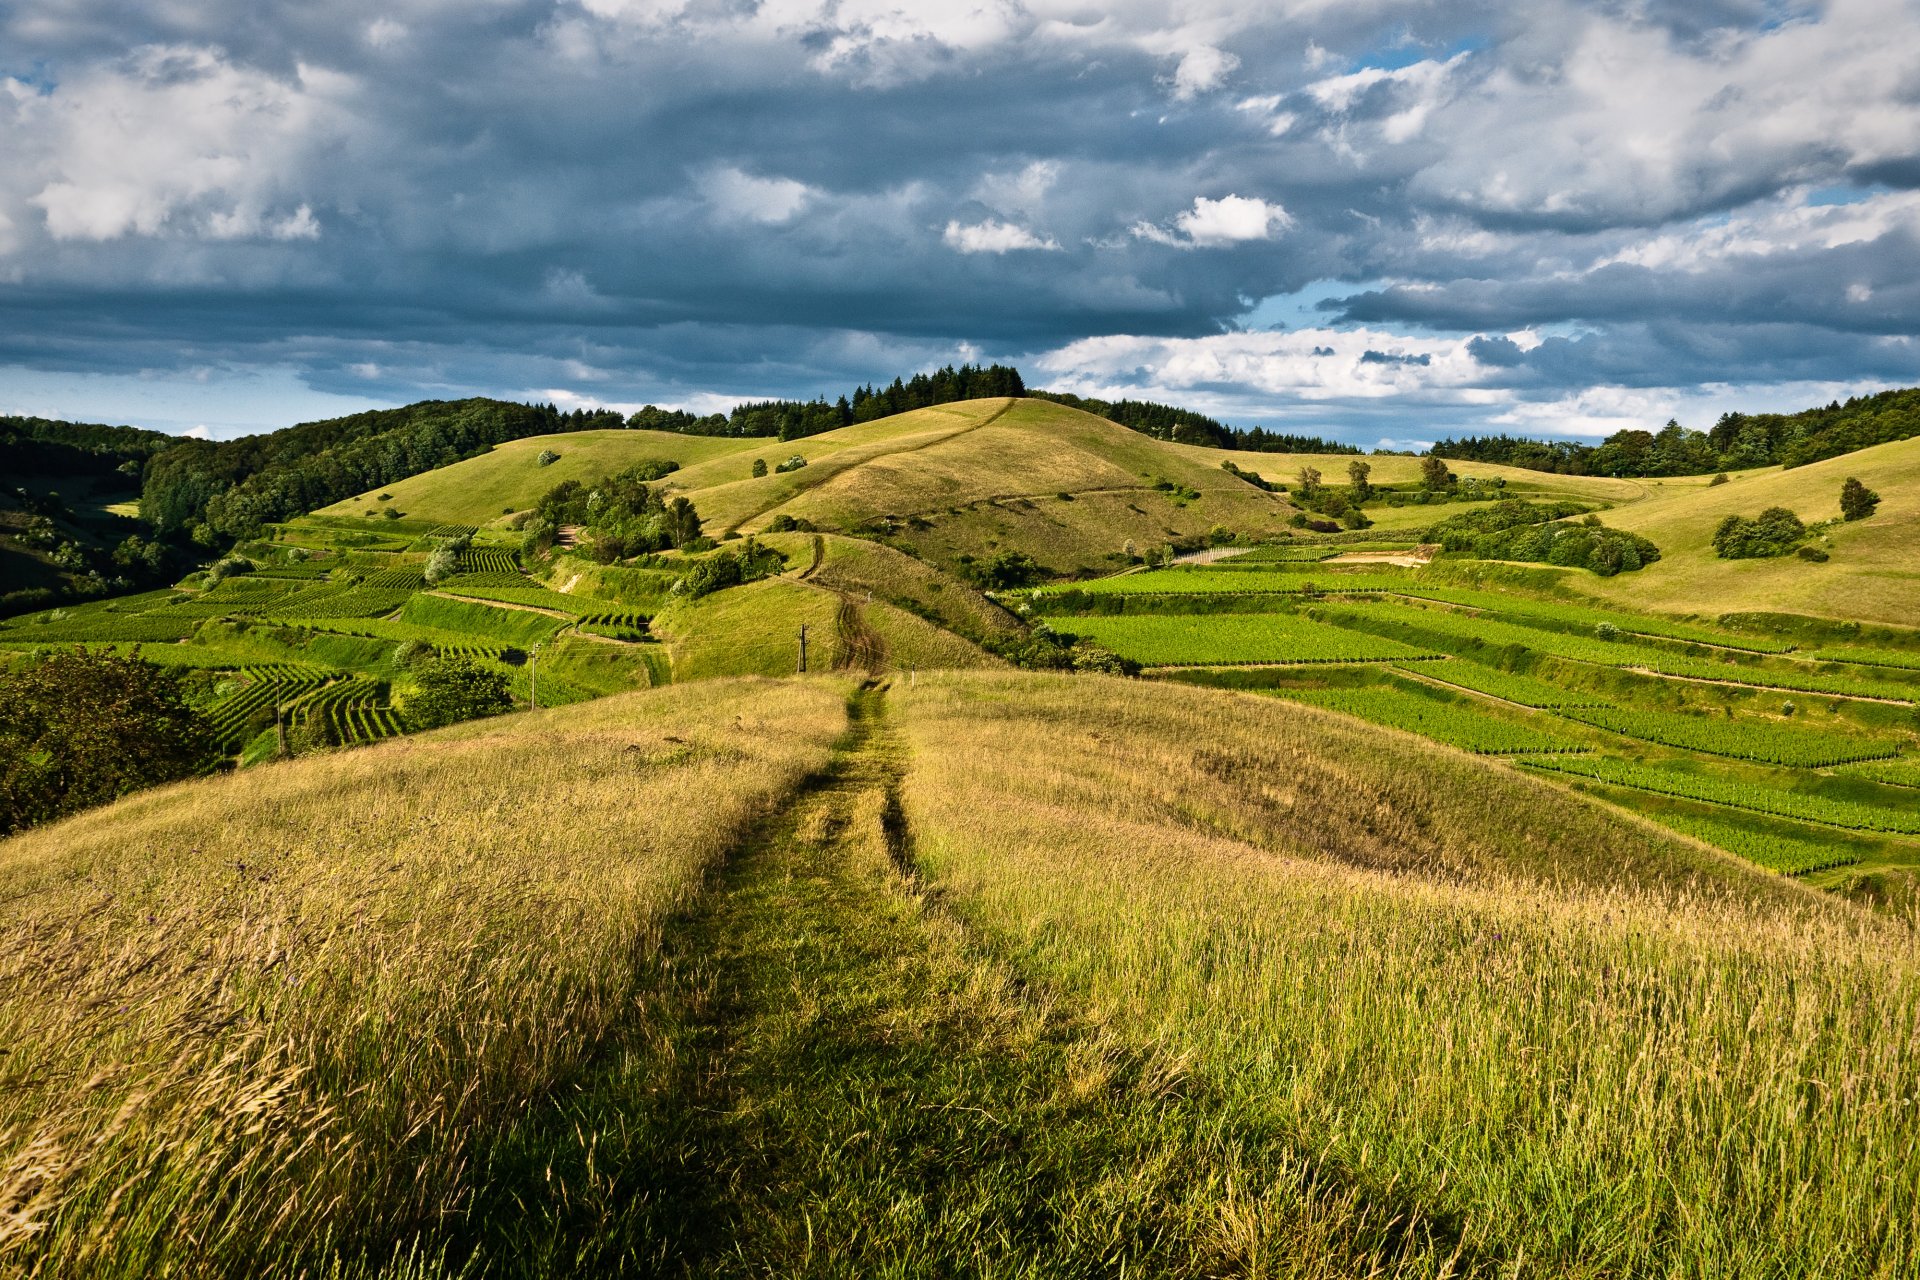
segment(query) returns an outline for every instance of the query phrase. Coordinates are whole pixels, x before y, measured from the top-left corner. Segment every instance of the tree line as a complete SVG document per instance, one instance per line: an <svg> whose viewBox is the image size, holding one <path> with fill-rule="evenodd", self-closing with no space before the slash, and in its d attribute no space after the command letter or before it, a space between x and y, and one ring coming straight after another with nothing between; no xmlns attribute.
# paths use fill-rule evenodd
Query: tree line
<svg viewBox="0 0 1920 1280"><path fill-rule="evenodd" d="M1696 475L1772 465L1799 466L1879 444L1920 436L1920 387L1856 397L1792 414L1725 413L1711 429L1703 432L1669 421L1659 432L1631 428L1614 433L1598 445L1497 436L1442 440L1430 452L1442 458L1490 462L1561 474L1636 477Z"/></svg>
<svg viewBox="0 0 1920 1280"><path fill-rule="evenodd" d="M822 397L809 402L776 400L741 403L725 414L700 415L648 405L627 419L627 427L715 437L797 439L918 409L970 399L1023 396L1028 394L1018 369L1008 366L963 364L924 373L880 387L863 385L831 402Z"/></svg>

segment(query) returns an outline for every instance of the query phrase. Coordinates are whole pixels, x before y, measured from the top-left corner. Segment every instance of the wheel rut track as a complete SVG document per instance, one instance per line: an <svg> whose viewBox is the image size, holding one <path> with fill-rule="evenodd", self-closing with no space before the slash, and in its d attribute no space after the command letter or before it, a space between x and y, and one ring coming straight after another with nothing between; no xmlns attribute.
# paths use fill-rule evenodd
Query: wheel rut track
<svg viewBox="0 0 1920 1280"><path fill-rule="evenodd" d="M640 994L625 1056L557 1102L521 1151L527 1168L507 1199L481 1206L477 1260L488 1273L728 1276L968 1274L1209 1276L1238 1273L1211 1224L1188 1209L1213 1194L1225 1146L1238 1176L1316 1196L1345 1194L1341 1170L1319 1168L1284 1136L1236 1123L1226 1099L1153 1047L1120 1039L1023 974L922 880L903 795L911 748L888 714L886 682L867 679L849 699L848 729L831 762L746 838L666 932L657 955L642 940L633 963L658 981ZM592 1196L555 1196L549 1133L618 1135L583 1147ZM1454 1233L1412 1205L1423 1232Z"/></svg>

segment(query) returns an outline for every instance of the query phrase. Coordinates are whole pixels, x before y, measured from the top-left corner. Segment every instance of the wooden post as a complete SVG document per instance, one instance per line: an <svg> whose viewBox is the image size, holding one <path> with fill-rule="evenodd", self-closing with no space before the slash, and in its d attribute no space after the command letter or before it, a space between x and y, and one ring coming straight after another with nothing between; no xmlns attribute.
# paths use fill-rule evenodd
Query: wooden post
<svg viewBox="0 0 1920 1280"><path fill-rule="evenodd" d="M537 661L539 645L537 643L531 650L529 662L530 692L530 710L537 710Z"/></svg>
<svg viewBox="0 0 1920 1280"><path fill-rule="evenodd" d="M278 754L279 758L285 758L288 753L283 704L276 700L275 707Z"/></svg>
<svg viewBox="0 0 1920 1280"><path fill-rule="evenodd" d="M799 655L798 672L803 674L807 672L807 624L801 624L799 634Z"/></svg>

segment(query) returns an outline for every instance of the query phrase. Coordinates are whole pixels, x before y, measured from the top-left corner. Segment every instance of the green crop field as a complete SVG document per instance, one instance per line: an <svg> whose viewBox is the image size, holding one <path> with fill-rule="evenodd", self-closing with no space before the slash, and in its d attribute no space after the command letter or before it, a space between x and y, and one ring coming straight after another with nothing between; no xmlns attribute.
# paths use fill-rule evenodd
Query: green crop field
<svg viewBox="0 0 1920 1280"><path fill-rule="evenodd" d="M1604 708L1568 708L1560 713L1568 718L1634 738L1713 755L1801 768L1816 768L1892 756L1900 749L1895 740L1790 725L1774 721L1722 714L1692 714L1608 707Z"/></svg>
<svg viewBox="0 0 1920 1280"><path fill-rule="evenodd" d="M1220 595L1321 593L1330 594L1393 592L1418 585L1411 575L1381 574L1328 570L1296 572L1275 570L1271 565L1258 569L1226 569L1209 566L1181 567L1127 574L1115 577L1043 587L1034 593L1039 599L1068 589L1103 595Z"/></svg>
<svg viewBox="0 0 1920 1280"><path fill-rule="evenodd" d="M1576 775L1623 787L1853 830L1920 834L1920 809L1894 804L1874 804L1762 784L1730 777L1596 755L1573 758L1558 757L1522 760L1528 766Z"/></svg>
<svg viewBox="0 0 1920 1280"><path fill-rule="evenodd" d="M1588 693L1566 689L1546 681L1493 668L1468 660L1450 658L1442 661L1423 663L1412 669L1421 676L1532 708L1590 707L1608 705L1605 700Z"/></svg>
<svg viewBox="0 0 1920 1280"><path fill-rule="evenodd" d="M1370 687L1349 689L1276 691L1276 695L1418 734L1478 754L1517 754L1586 751L1588 745L1539 727L1503 720L1466 704L1395 687Z"/></svg>
<svg viewBox="0 0 1920 1280"><path fill-rule="evenodd" d="M1263 663L1391 662L1431 657L1417 647L1324 625L1302 617L1280 614L1197 616L1080 617L1056 621L1059 628L1091 639L1125 657L1147 665L1222 665Z"/></svg>

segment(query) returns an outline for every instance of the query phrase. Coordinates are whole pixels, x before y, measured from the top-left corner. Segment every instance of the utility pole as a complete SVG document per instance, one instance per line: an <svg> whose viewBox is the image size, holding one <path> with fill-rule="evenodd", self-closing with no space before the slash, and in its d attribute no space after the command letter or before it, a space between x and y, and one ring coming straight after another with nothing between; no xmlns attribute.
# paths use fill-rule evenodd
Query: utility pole
<svg viewBox="0 0 1920 1280"><path fill-rule="evenodd" d="M799 632L799 654L798 673L807 673L807 624L801 624Z"/></svg>
<svg viewBox="0 0 1920 1280"><path fill-rule="evenodd" d="M278 754L279 758L285 758L288 753L283 704L276 701L275 708Z"/></svg>

